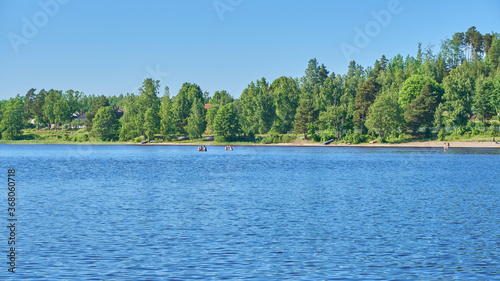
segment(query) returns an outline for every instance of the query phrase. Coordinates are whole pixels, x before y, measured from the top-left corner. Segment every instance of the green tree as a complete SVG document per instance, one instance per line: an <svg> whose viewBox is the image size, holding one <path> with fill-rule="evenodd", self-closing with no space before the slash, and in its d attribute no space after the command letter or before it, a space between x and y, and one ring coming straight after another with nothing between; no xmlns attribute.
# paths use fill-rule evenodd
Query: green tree
<svg viewBox="0 0 500 281"><path fill-rule="evenodd" d="M476 114L479 118L484 120L492 116L495 112L490 101L495 89L493 82L489 80L486 80L482 77L476 81L476 86L475 93L473 97L473 109Z"/></svg>
<svg viewBox="0 0 500 281"><path fill-rule="evenodd" d="M349 115L353 115L350 112L351 108L354 108L355 87L353 87L352 94L347 88L348 83L345 83L345 77L339 75L336 77L328 77L325 81L321 89L320 96L321 103L320 120L324 125L320 126L335 128L336 139L341 139L346 121Z"/></svg>
<svg viewBox="0 0 500 281"><path fill-rule="evenodd" d="M239 123L237 115L234 111L234 103L229 103L225 105L222 105L219 109L213 121L213 132L216 137L221 141L228 141L233 139L239 131L240 127L239 128Z"/></svg>
<svg viewBox="0 0 500 281"><path fill-rule="evenodd" d="M7 140L14 140L18 138L22 134L21 131L23 127L24 104L19 96L18 97L9 99L6 103L2 108L2 117L0 123L0 128L2 139Z"/></svg>
<svg viewBox="0 0 500 281"><path fill-rule="evenodd" d="M159 88L159 81L148 78L143 81L143 85L139 89L139 96L137 99L136 103L138 114L135 115L136 119L136 127L140 134L146 135L149 140L154 137L154 134L160 131L160 118L159 114L160 108L160 99L158 98Z"/></svg>
<svg viewBox="0 0 500 281"><path fill-rule="evenodd" d="M324 64L322 64L319 71L319 81L322 86L328 76L329 72L326 68Z"/></svg>
<svg viewBox="0 0 500 281"><path fill-rule="evenodd" d="M85 124L87 131L91 132L93 124L93 119L101 107L110 106L108 99L103 95L101 95L92 101L92 105L90 111L84 116L86 117Z"/></svg>
<svg viewBox="0 0 500 281"><path fill-rule="evenodd" d="M356 111L354 112L355 116L355 123L359 125L361 129L361 134L363 134L363 128L365 125L366 118L368 114L369 107L371 106L377 97L380 86L373 77L369 77L360 87L357 88L355 100Z"/></svg>
<svg viewBox="0 0 500 281"><path fill-rule="evenodd" d="M209 104L216 105L216 104L220 105L224 105L230 103L234 101L233 97L231 97L227 91L223 90L221 91L216 91L211 99L210 98Z"/></svg>
<svg viewBox="0 0 500 281"><path fill-rule="evenodd" d="M99 109L94 118L91 134L94 137L98 140L104 141L113 140L117 140L118 138L120 129L118 120L116 118L116 114L113 108L109 106L103 106L99 108Z"/></svg>
<svg viewBox="0 0 500 281"><path fill-rule="evenodd" d="M499 67L500 65L500 35L496 34L493 36L492 37L492 41L491 46L488 50L488 57L491 61L494 67Z"/></svg>
<svg viewBox="0 0 500 281"><path fill-rule="evenodd" d="M492 94L490 97L490 103L494 111L497 115L497 116L500 115L500 76L496 76L494 82L494 89Z"/></svg>
<svg viewBox="0 0 500 281"><path fill-rule="evenodd" d="M34 114L36 103L36 95L35 93L36 89L32 88L27 92L27 93L25 97L25 103L24 101L25 110L24 114L25 122L28 122L33 116L34 118Z"/></svg>
<svg viewBox="0 0 500 281"><path fill-rule="evenodd" d="M32 111L36 119L37 125L37 130L41 129L40 128L40 123L41 121L44 117L44 111L43 111L45 100L46 95L46 91L43 89L39 91L40 92L36 95L35 100L33 106Z"/></svg>
<svg viewBox="0 0 500 281"><path fill-rule="evenodd" d="M51 124L55 124L56 122L56 117L54 113L54 109L57 102L60 98L61 93L58 91L51 89L47 94L43 107L43 112L48 122L49 128L50 129L51 128ZM57 126L56 129L57 131Z"/></svg>
<svg viewBox="0 0 500 281"><path fill-rule="evenodd" d="M65 117L68 118L68 124L70 123L72 114L76 112L80 109L80 102L83 95L81 92L72 90L67 90L65 93L66 104L66 108Z"/></svg>
<svg viewBox="0 0 500 281"><path fill-rule="evenodd" d="M441 128L445 126L446 124L443 114L445 110L445 107L443 103L440 103L436 109L434 116L433 126L437 128Z"/></svg>
<svg viewBox="0 0 500 281"><path fill-rule="evenodd" d="M172 108L173 106L172 102L169 96L169 90L167 86L165 89L165 93L162 99L162 102L160 108L160 132L165 135L171 134L175 132L175 121Z"/></svg>
<svg viewBox="0 0 500 281"><path fill-rule="evenodd" d="M273 81L270 87L270 92L273 97L276 110L276 120L281 120L280 125L279 126L275 120L274 130L280 133L285 133L288 131L292 130L294 117L297 109L300 97L300 93L298 81L290 77L282 76Z"/></svg>
<svg viewBox="0 0 500 281"><path fill-rule="evenodd" d="M223 105L216 104L212 104L207 110L206 117L207 129L211 131L213 134L213 128L214 120L218 112L218 111Z"/></svg>
<svg viewBox="0 0 500 281"><path fill-rule="evenodd" d="M341 138L342 130L339 129L340 122L344 116L345 112L344 107L339 105L340 106L328 106L326 110L327 111L324 111L320 112L319 119L321 121L332 125L335 130L336 134L336 138L339 139Z"/></svg>
<svg viewBox="0 0 500 281"><path fill-rule="evenodd" d="M314 59L309 60L307 70L306 68L305 75L301 78L301 82L308 91L312 91L313 88L317 88L318 87L322 84L320 74L321 68L318 64L316 58L312 58ZM326 67L325 70L326 72Z"/></svg>
<svg viewBox="0 0 500 281"><path fill-rule="evenodd" d="M119 121L121 125L120 128L120 133L119 138L123 141L129 140L141 134L141 129L140 131L139 125L143 126L137 122L142 122L141 118L137 118L142 114L139 110L139 106L137 104L138 98L134 94L130 94L125 97L124 102L124 107L125 113Z"/></svg>
<svg viewBox="0 0 500 281"><path fill-rule="evenodd" d="M63 125L63 121L67 120L69 120L65 118L68 116L69 109L68 111L68 106L66 98L61 94L54 104L53 111L55 123L56 131L56 133L59 125L59 124ZM64 130L63 126L62 127Z"/></svg>
<svg viewBox="0 0 500 281"><path fill-rule="evenodd" d="M376 133L382 138L388 135L393 131L398 129L402 123L402 110L398 102L397 91L387 91L389 92L384 92L377 97L374 102L370 107L366 120L365 124L367 128Z"/></svg>
<svg viewBox="0 0 500 281"><path fill-rule="evenodd" d="M297 110L295 117L294 124L294 132L298 134L299 133L303 133L305 138L307 138L308 127L314 123L315 117L314 115L316 114L310 94L306 92L303 92Z"/></svg>
<svg viewBox="0 0 500 281"><path fill-rule="evenodd" d="M179 133L184 134L186 133L185 129L187 125L188 119L190 115L192 105L195 99L200 100L200 101L204 99L203 93L199 86L195 84L188 83L184 83L179 91L178 95L175 97L174 102L173 110L174 116L177 126Z"/></svg>
<svg viewBox="0 0 500 281"><path fill-rule="evenodd" d="M401 90L399 92L399 100L400 106L404 109L420 94L423 88L427 84L431 84L432 87L436 94L437 101L440 100L443 92L442 88L436 81L429 77L416 74L418 75L413 75L403 83Z"/></svg>
<svg viewBox="0 0 500 281"><path fill-rule="evenodd" d="M411 130L413 134L416 134L419 128L423 126L430 127L434 119L436 109L438 105L438 99L439 95L431 83L426 83L422 89L420 94L408 105L404 112L404 118L406 122L406 126Z"/></svg>
<svg viewBox="0 0 500 281"><path fill-rule="evenodd" d="M443 97L445 100L445 106L451 118L452 123L457 126L462 126L466 124L468 119L468 115L472 114L472 102L473 90L475 87L475 83L473 77L467 69L469 65L467 62L452 70L448 76L443 79L444 93Z"/></svg>
<svg viewBox="0 0 500 281"><path fill-rule="evenodd" d="M313 59L309 60L307 69L306 67L304 76L300 78L301 86L301 90L308 92L310 96L314 106L315 110L319 111L320 98L319 96L321 87L323 83L321 75L325 75L327 72L325 67L322 74L321 72L321 68L318 64L316 58Z"/></svg>
<svg viewBox="0 0 500 281"><path fill-rule="evenodd" d="M188 117L187 124L185 130L189 135L191 139L200 138L205 130L206 126L204 119L203 121L204 112L204 108L203 104L201 100L195 98L192 105L190 116Z"/></svg>
<svg viewBox="0 0 500 281"><path fill-rule="evenodd" d="M452 39L448 39L444 40L441 46L441 53L440 53L444 60L448 69L452 69L457 67L461 64L465 57L463 47L464 49L464 33L458 32L454 34Z"/></svg>
<svg viewBox="0 0 500 281"><path fill-rule="evenodd" d="M159 115L155 112L157 111L154 107L150 107L148 108L147 108L144 114L143 121L144 119L143 133L147 137L147 141L153 139L155 134L158 130L160 126L160 120Z"/></svg>
<svg viewBox="0 0 500 281"><path fill-rule="evenodd" d="M251 82L243 92L239 100L239 118L242 130L247 134L252 134L259 133L263 134L268 132L273 125L276 114L273 97L269 91L268 84L264 78L263 78L255 83Z"/></svg>

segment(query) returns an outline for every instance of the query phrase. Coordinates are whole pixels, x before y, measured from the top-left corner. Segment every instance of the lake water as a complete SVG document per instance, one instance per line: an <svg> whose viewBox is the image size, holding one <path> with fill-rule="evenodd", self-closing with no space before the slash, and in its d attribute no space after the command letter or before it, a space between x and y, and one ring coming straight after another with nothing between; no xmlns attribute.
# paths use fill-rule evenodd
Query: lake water
<svg viewBox="0 0 500 281"><path fill-rule="evenodd" d="M31 280L217 280L222 279L291 280L489 280L500 279L500 149L451 149L446 154L439 148L273 147L234 147L234 151L224 151L224 147L208 146L208 152L198 152L194 146L118 146L0 145L0 163L6 184L7 168L15 168L17 181L16 274L7 272L8 229L0 230L1 239L0 279ZM7 184L1 191L2 219L7 226Z"/></svg>

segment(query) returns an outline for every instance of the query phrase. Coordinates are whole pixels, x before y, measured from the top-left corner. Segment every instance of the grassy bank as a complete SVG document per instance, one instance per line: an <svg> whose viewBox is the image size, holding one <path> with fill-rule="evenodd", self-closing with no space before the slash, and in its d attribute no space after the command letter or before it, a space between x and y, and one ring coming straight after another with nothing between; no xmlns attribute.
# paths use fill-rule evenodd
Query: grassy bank
<svg viewBox="0 0 500 281"><path fill-rule="evenodd" d="M413 136L406 134L397 132L383 138L357 132L349 132L340 140L335 140L331 142L332 145L353 144L368 144L372 143L385 144L400 144L420 142L438 141L481 142L491 142L493 138L497 138L500 134L497 127L495 128L478 129L472 128L467 130L463 129L456 129L452 131L424 132L418 136ZM234 141L228 142L229 141L206 140L206 137L213 137L208 135L200 139L191 139L177 140L177 136L166 137L164 140L162 136L157 136L153 142L148 142L148 144L209 145L261 145L284 144L309 145L320 145L325 141L334 139L334 135L327 131L322 133L308 135L307 139L303 139L303 135L270 133L248 137L240 137ZM137 137L130 141L101 141L94 139L85 129L75 130L54 131L29 129L24 131L18 140L0 140L0 144L74 144L97 145L125 145L140 144L146 141L143 136Z"/></svg>

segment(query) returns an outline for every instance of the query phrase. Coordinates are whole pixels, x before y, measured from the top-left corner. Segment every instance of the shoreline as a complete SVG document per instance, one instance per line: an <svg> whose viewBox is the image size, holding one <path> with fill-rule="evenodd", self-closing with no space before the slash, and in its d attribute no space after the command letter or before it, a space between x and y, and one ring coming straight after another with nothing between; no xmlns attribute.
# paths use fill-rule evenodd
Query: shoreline
<svg viewBox="0 0 500 281"><path fill-rule="evenodd" d="M208 142L198 143L183 143L167 142L142 144L138 143L91 143L79 142L43 143L39 143L33 142L29 143L25 143L13 141L8 143L0 143L0 144L13 145L120 145L143 146L198 146L202 145L211 146L224 146L229 144L233 146L271 146L294 147L365 147L369 148L384 147L433 148L443 148L445 141L418 141L403 143L372 143L350 144L344 144L346 143L324 145L321 143L312 143L308 141L299 141L288 143L267 144L255 143L256 144L248 143L212 143ZM446 143L450 143L450 148L495 148L500 149L500 145L492 141L475 141L446 141Z"/></svg>
<svg viewBox="0 0 500 281"><path fill-rule="evenodd" d="M391 143L375 143L371 144L367 143L357 144L334 144L324 145L321 143L289 143L267 144L230 144L233 146L275 146L298 147L365 147L369 148L378 147L405 147L412 148L410 147L419 148L443 148L444 144L444 141L426 141L424 142L414 142L390 144ZM450 145L450 148L495 148L500 149L500 144L491 141L485 142L449 141ZM158 146L173 146L177 145L194 146L204 145L215 146L223 146L227 144L207 144L185 143L181 144L177 143L149 143L141 145Z"/></svg>

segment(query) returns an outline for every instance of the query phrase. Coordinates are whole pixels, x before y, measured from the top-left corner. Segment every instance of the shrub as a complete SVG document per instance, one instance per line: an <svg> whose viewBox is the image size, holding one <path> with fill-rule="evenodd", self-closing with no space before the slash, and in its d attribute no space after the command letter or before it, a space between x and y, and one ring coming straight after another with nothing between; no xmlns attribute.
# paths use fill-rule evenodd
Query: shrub
<svg viewBox="0 0 500 281"><path fill-rule="evenodd" d="M445 129L441 129L438 134L438 139L439 141L443 141L446 135L445 131L443 130Z"/></svg>
<svg viewBox="0 0 500 281"><path fill-rule="evenodd" d="M79 135L76 137L76 141L81 142L85 142L89 140L89 135L88 133L84 133L84 134Z"/></svg>
<svg viewBox="0 0 500 281"><path fill-rule="evenodd" d="M491 125L488 129L488 134L493 137L498 136L499 132L495 130L498 129L493 125Z"/></svg>
<svg viewBox="0 0 500 281"><path fill-rule="evenodd" d="M328 140L332 139L336 139L334 131L326 130L319 134L320 140L322 142L328 141Z"/></svg>
<svg viewBox="0 0 500 281"><path fill-rule="evenodd" d="M227 142L227 138L226 140L225 136L220 135L222 136L216 135L218 136L214 136L214 140L217 142Z"/></svg>
<svg viewBox="0 0 500 281"><path fill-rule="evenodd" d="M425 138L431 138L432 136L432 132L430 128L428 127L426 127L424 132Z"/></svg>
<svg viewBox="0 0 500 281"><path fill-rule="evenodd" d="M133 139L134 144L135 143L139 143L144 141L146 139L142 136L138 137L137 137Z"/></svg>
<svg viewBox="0 0 500 281"><path fill-rule="evenodd" d="M463 135L467 132L467 129L463 127L459 127L455 129L451 135L454 137L459 137Z"/></svg>
<svg viewBox="0 0 500 281"><path fill-rule="evenodd" d="M313 134L312 137L312 141L315 142L319 142L321 141L321 137L318 135L317 134Z"/></svg>
<svg viewBox="0 0 500 281"><path fill-rule="evenodd" d="M270 133L261 140L260 142L264 144L270 144L285 143L293 141L293 140L297 137L293 135Z"/></svg>
<svg viewBox="0 0 500 281"><path fill-rule="evenodd" d="M368 137L369 136L363 135L359 132L352 133L352 131L349 131L344 138L344 141L347 143L358 144L364 142L365 142Z"/></svg>

